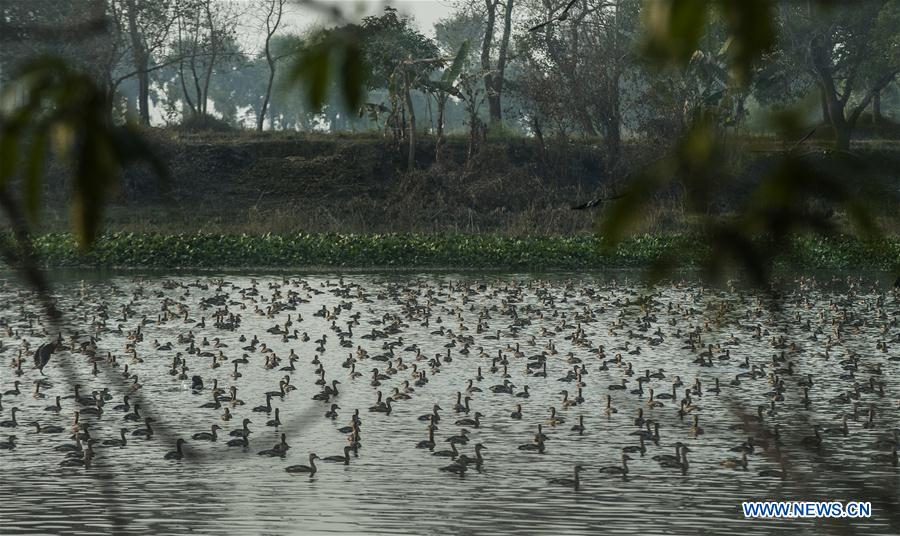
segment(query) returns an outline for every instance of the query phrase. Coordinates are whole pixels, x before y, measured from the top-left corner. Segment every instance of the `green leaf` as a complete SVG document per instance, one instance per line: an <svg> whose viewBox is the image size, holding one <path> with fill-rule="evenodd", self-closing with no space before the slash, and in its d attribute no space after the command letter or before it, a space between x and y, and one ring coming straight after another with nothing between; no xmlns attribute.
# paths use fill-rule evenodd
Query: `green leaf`
<svg viewBox="0 0 900 536"><path fill-rule="evenodd" d="M355 39L345 44L342 58L341 69L342 91L345 103L349 109L357 109L364 98L365 76L366 71L363 58L363 52L361 47Z"/></svg>
<svg viewBox="0 0 900 536"><path fill-rule="evenodd" d="M11 178L15 170L18 141L18 136L6 129L0 132L0 186L4 186Z"/></svg>
<svg viewBox="0 0 900 536"><path fill-rule="evenodd" d="M646 0L644 4L643 11L646 32L644 50L649 56L658 60L683 64L689 60L698 46L699 41L704 32L707 14L707 0Z"/></svg>
<svg viewBox="0 0 900 536"><path fill-rule="evenodd" d="M773 26L773 14L770 0L744 0L742 1L722 1L716 3L727 21L730 37L726 44L726 51L731 59L732 73L739 85L745 85L749 83L751 73L755 62L775 45L775 30Z"/></svg>
<svg viewBox="0 0 900 536"><path fill-rule="evenodd" d="M35 134L28 152L28 157L25 164L24 183L24 197L26 212L32 223L36 222L39 215L40 200L43 182L42 179L42 169L46 151L47 131L41 130Z"/></svg>
<svg viewBox="0 0 900 536"><path fill-rule="evenodd" d="M470 48L470 42L467 38L461 45L449 68L442 74L441 82L448 85L452 85L458 77L461 72Z"/></svg>

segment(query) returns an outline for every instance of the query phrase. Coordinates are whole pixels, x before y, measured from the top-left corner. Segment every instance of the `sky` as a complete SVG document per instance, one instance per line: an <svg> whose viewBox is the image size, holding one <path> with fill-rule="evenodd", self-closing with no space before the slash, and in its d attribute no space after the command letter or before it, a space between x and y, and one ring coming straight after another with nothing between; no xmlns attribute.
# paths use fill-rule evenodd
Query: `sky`
<svg viewBox="0 0 900 536"><path fill-rule="evenodd" d="M395 8L400 12L412 16L423 34L433 37L433 24L453 12L453 2L449 0L393 0L389 1L357 0L319 0L321 4L332 5L336 6L342 10L347 18L360 18L382 12L385 5L389 5ZM287 19L293 31L300 31L316 23L324 23L328 21L328 17L320 12L303 6L295 1L290 7L291 13Z"/></svg>

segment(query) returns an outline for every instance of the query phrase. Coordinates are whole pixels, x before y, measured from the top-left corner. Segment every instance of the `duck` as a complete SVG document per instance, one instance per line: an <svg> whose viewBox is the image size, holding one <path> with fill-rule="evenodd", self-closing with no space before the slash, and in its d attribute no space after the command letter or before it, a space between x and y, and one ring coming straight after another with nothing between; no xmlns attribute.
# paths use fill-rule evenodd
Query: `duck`
<svg viewBox="0 0 900 536"><path fill-rule="evenodd" d="M245 449L249 447L249 442L248 437L249 436L245 435L240 437L229 440L226 444L229 447L241 447Z"/></svg>
<svg viewBox="0 0 900 536"><path fill-rule="evenodd" d="M222 429L218 424L212 424L210 432L197 432L192 435L192 439L196 440L205 441L217 441L217 431Z"/></svg>
<svg viewBox="0 0 900 536"><path fill-rule="evenodd" d="M329 456L322 458L322 461L329 462L339 462L349 466L350 462L350 453L353 447L349 446L345 446L343 450L345 454L341 455L337 455Z"/></svg>
<svg viewBox="0 0 900 536"><path fill-rule="evenodd" d="M457 474L461 476L467 472L467 465L458 463L454 463L447 466L441 467L439 470L443 472L447 472Z"/></svg>
<svg viewBox="0 0 900 536"><path fill-rule="evenodd" d="M244 418L242 422L242 427L229 432L229 435L233 437L247 437L252 433L248 425L253 422L248 418Z"/></svg>
<svg viewBox="0 0 900 536"><path fill-rule="evenodd" d="M309 453L309 465L292 465L285 468L285 471L292 474L308 474L311 478L317 472L317 468L315 464L315 460L320 458L314 453Z"/></svg>
<svg viewBox="0 0 900 536"><path fill-rule="evenodd" d="M584 417L583 415L579 415L578 422L578 424L574 425L571 427L571 431L578 432L580 436L581 435L583 434L586 429L585 430L584 421Z"/></svg>
<svg viewBox="0 0 900 536"><path fill-rule="evenodd" d="M16 414L20 411L18 407L12 407L10 410L10 414L11 418L7 420L0 421L0 427L9 428L14 428L18 426L18 423L16 418Z"/></svg>
<svg viewBox="0 0 900 536"><path fill-rule="evenodd" d="M36 427L36 433L41 434L56 434L61 433L65 430L60 426L50 425L43 426L37 421L35 421L30 424Z"/></svg>
<svg viewBox="0 0 900 536"><path fill-rule="evenodd" d="M144 421L146 427L132 431L131 436L150 438L152 437L154 432L150 423L154 421L151 417L146 417Z"/></svg>
<svg viewBox="0 0 900 536"><path fill-rule="evenodd" d="M612 406L612 398L610 395L606 395L606 405L604 409L604 415L610 416L618 412L616 408Z"/></svg>
<svg viewBox="0 0 900 536"><path fill-rule="evenodd" d="M182 447L185 442L185 440L179 437L176 441L175 450L169 452L165 454L164 459L169 460L179 460L183 459L184 455Z"/></svg>
<svg viewBox="0 0 900 536"><path fill-rule="evenodd" d="M459 455L459 453L455 443L450 443L450 450L443 450L432 452L432 456L443 457L449 457L455 460Z"/></svg>
<svg viewBox="0 0 900 536"><path fill-rule="evenodd" d="M466 465L474 465L479 469L483 464L483 458L481 452L483 450L488 450L482 443L478 443L474 445L475 458L471 458L463 454L458 456L457 462Z"/></svg>
<svg viewBox="0 0 900 536"><path fill-rule="evenodd" d="M111 439L103 440L101 444L105 446L116 447L126 447L127 443L126 435L127 429L123 428L120 431L120 439Z"/></svg>
<svg viewBox="0 0 900 536"><path fill-rule="evenodd" d="M266 394L266 404L252 408L252 412L267 413L271 413L272 409L271 400L271 395Z"/></svg>
<svg viewBox="0 0 900 536"><path fill-rule="evenodd" d="M621 456L621 465L609 466L601 467L599 471L606 474L627 476L629 471L627 462L633 459L624 452Z"/></svg>
<svg viewBox="0 0 900 536"><path fill-rule="evenodd" d="M531 443L524 444L517 446L518 450L527 451L537 452L540 454L545 454L545 446L544 441L540 436L536 436L535 440Z"/></svg>
<svg viewBox="0 0 900 536"><path fill-rule="evenodd" d="M579 473L583 470L583 466L579 465L574 465L573 478L554 478L549 480L549 484L571 488L572 488L576 491L578 491L580 487Z"/></svg>
<svg viewBox="0 0 900 536"><path fill-rule="evenodd" d="M674 446L675 446L675 455L654 455L651 459L654 461L660 462L662 463L665 459L665 463L679 462L681 459L681 453L680 451L684 444L680 442L676 442Z"/></svg>
<svg viewBox="0 0 900 536"><path fill-rule="evenodd" d="M9 435L5 442L0 442L0 450L15 450L16 446L17 436L13 435Z"/></svg>
<svg viewBox="0 0 900 536"><path fill-rule="evenodd" d="M463 428L458 435L448 437L445 441L454 444L467 444L469 440L468 435L469 433L467 429Z"/></svg>
<svg viewBox="0 0 900 536"><path fill-rule="evenodd" d="M419 416L418 419L420 421L429 421L434 424L438 423L440 420L439 411L442 411L442 409L438 404L434 404L431 413L427 413Z"/></svg>
<svg viewBox="0 0 900 536"><path fill-rule="evenodd" d="M741 458L729 458L725 460L720 463L721 466L726 468L747 470L747 452L743 451L741 454Z"/></svg>
<svg viewBox="0 0 900 536"><path fill-rule="evenodd" d="M814 436L807 436L801 439L800 444L806 448L817 449L821 446L822 442L822 438L819 431L820 427L819 425L814 425L813 430Z"/></svg>
<svg viewBox="0 0 900 536"><path fill-rule="evenodd" d="M435 446L434 432L435 428L432 424L428 428L428 439L426 440L419 441L416 446L417 449L427 449L432 450Z"/></svg>
<svg viewBox="0 0 900 536"><path fill-rule="evenodd" d="M280 420L280 412L279 408L275 408L274 414L274 418L270 419L271 420L266 421L266 426L271 427L280 427L282 424Z"/></svg>
<svg viewBox="0 0 900 536"><path fill-rule="evenodd" d="M632 445L626 446L622 448L622 452L627 453L638 453L642 456L644 456L646 452L645 440L643 436L638 436L639 440L639 446Z"/></svg>
<svg viewBox="0 0 900 536"><path fill-rule="evenodd" d="M483 417L483 414L477 411L473 414L474 418L465 418L459 419L454 423L459 426L470 426L476 428L480 428L480 418Z"/></svg>

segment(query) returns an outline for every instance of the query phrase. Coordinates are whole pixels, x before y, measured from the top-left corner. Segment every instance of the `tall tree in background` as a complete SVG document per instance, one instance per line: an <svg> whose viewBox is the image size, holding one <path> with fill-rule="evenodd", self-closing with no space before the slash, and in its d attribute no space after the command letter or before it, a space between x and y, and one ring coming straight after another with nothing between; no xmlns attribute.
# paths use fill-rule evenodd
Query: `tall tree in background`
<svg viewBox="0 0 900 536"><path fill-rule="evenodd" d="M267 85L257 120L257 130L262 132L271 96L272 89L276 73L276 63L277 59L273 54L271 42L281 23L286 0L263 0L262 5L264 12L264 20L263 20L265 31L264 54L269 72Z"/></svg>
<svg viewBox="0 0 900 536"><path fill-rule="evenodd" d="M555 125L559 133L574 129L586 136L602 136L612 162L618 159L622 136L625 78L636 69L633 52L639 5L635 0L555 0L527 0L523 5L524 21L531 30L520 36L517 50L526 66L523 78L515 85L535 110L527 114L532 121L532 131L540 130L538 123L543 119Z"/></svg>
<svg viewBox="0 0 900 536"><path fill-rule="evenodd" d="M208 116L208 110L210 85L215 68L229 59L239 50L235 37L238 14L230 3L216 2L212 0L177 0L175 18L176 16L177 39L174 44L172 53L177 59L179 80L182 88L184 102L194 116Z"/></svg>
<svg viewBox="0 0 900 536"><path fill-rule="evenodd" d="M145 125L150 125L150 73L155 68L152 64L155 56L162 52L168 41L172 27L175 21L171 0L161 0L150 2L143 2L136 0L125 0L120 24L124 22L123 26L128 37L133 65L132 75L136 77L138 88L138 109L140 122Z"/></svg>
<svg viewBox="0 0 900 536"><path fill-rule="evenodd" d="M141 2L137 0L118 0L122 7L113 12L116 24L124 34L128 36L127 42L129 46L133 67L122 81L133 76L137 79L138 91L138 114L143 125L150 125L150 74L153 69L154 58L166 47L175 18L171 9L172 0L161 0L154 2ZM110 4L116 4L117 0L110 0Z"/></svg>
<svg viewBox="0 0 900 536"><path fill-rule="evenodd" d="M503 9L503 29L500 39L496 67L492 66L492 52L501 0L484 0L484 12L485 28L483 36L481 51L481 66L489 112L490 122L499 125L502 121L502 103L501 99L504 86L504 76L508 59L509 47L512 31L512 19L515 0L507 0L502 3Z"/></svg>
<svg viewBox="0 0 900 536"><path fill-rule="evenodd" d="M836 149L848 151L853 131L862 113L882 90L894 81L900 73L900 42L897 31L900 26L900 4L895 0L871 0L849 4L822 5L815 3L782 2L780 12L783 39L781 44L794 59L795 65L808 71L816 82L820 91L824 118L833 131Z"/></svg>

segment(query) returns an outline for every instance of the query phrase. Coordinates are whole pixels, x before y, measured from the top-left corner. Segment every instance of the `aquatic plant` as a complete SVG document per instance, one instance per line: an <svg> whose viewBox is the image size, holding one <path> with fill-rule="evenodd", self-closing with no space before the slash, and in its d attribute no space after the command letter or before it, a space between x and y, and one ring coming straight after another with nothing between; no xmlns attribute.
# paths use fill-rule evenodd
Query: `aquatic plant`
<svg viewBox="0 0 900 536"><path fill-rule="evenodd" d="M357 234L309 233L251 235L198 233L169 235L150 233L110 233L100 235L91 251L85 253L71 234L60 233L37 236L34 240L35 252L45 266L56 267L68 266L194 268L297 267L499 269L506 270L595 269L607 267L647 267L666 258L671 251L688 252L688 259L695 267L707 252L693 237L684 235L639 235L623 240L615 250L604 249L601 237L586 235L565 237L545 236L512 237L493 235ZM794 238L779 260L782 266L809 269L851 269L891 270L900 260L900 237L867 242L848 236L830 238L802 236Z"/></svg>

